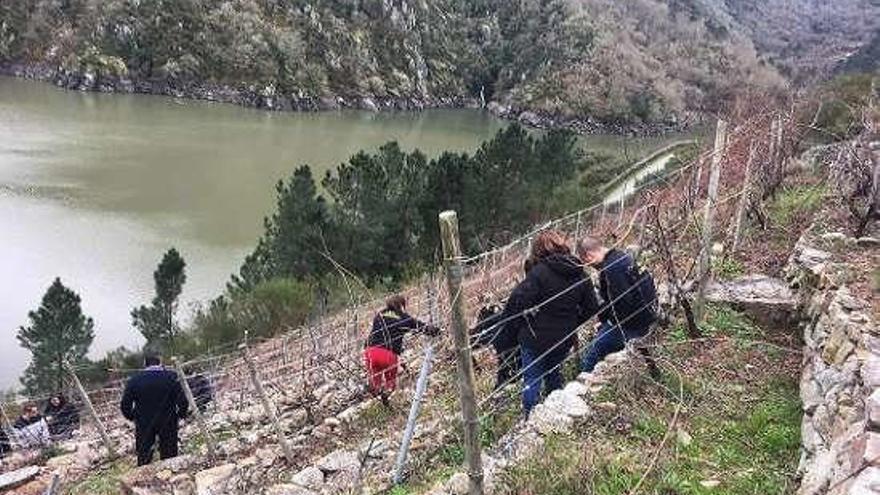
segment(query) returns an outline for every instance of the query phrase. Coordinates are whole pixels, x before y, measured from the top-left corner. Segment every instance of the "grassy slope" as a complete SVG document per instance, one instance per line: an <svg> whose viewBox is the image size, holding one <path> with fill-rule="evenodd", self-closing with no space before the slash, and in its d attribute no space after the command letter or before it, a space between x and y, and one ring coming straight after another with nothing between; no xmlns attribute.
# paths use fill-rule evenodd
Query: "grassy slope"
<svg viewBox="0 0 880 495"><path fill-rule="evenodd" d="M505 474L503 494L616 494L630 492L648 470L640 493L675 494L727 493L731 494L790 493L794 491L793 477L797 464L800 436L800 405L797 386L799 353L755 342L762 339L780 340L783 348L793 345L782 336L773 336L749 323L740 315L725 308L713 308L708 325L710 334L720 339L709 343L687 343L680 337L684 333L674 329L662 350L665 378L663 383L652 382L644 373L634 373L604 390L599 415L572 435L554 437L536 458ZM678 406L681 412L669 438L663 441ZM678 397L680 384L684 392L683 401ZM659 450L655 465L651 460Z"/></svg>

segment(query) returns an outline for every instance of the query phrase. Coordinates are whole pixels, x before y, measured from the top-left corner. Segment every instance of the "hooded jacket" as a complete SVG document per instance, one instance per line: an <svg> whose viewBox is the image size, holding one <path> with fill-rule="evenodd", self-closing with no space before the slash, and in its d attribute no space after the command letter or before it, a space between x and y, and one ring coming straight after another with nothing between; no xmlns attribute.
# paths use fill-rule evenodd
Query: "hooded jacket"
<svg viewBox="0 0 880 495"><path fill-rule="evenodd" d="M644 336L654 319L650 310L646 308L630 274L634 263L633 258L624 252L616 249L610 249L599 266L599 290L602 303L600 314L600 319L622 327L626 335L633 337Z"/></svg>
<svg viewBox="0 0 880 495"><path fill-rule="evenodd" d="M598 312L598 303L592 282L586 275L577 259L571 255L555 254L540 259L513 291L510 296L500 321L508 321L518 327L518 341L520 345L540 353L545 352L562 342L556 349L567 349L575 342L574 330Z"/></svg>

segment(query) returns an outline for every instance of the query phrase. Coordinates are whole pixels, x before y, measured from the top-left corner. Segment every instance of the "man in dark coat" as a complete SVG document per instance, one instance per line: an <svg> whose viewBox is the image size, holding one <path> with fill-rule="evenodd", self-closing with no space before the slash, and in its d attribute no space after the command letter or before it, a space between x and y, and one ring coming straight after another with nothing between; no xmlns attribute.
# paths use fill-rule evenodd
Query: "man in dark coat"
<svg viewBox="0 0 880 495"><path fill-rule="evenodd" d="M542 380L547 394L562 387L561 366L577 339L576 329L593 316L598 311L598 304L592 283L583 270L579 261L573 256L565 238L559 232L548 230L540 233L533 241L531 255L534 265L525 278L511 293L501 318L501 322L512 322L518 329L517 337L520 348L524 381L523 396L523 409L526 416L540 400Z"/></svg>
<svg viewBox="0 0 880 495"><path fill-rule="evenodd" d="M158 439L160 458L164 460L178 455L178 421L188 415L188 406L186 398L175 372L164 368L159 357L154 355L146 355L145 360L145 369L129 379L124 390L120 406L123 416L127 419L135 423L135 446L139 466L148 464L152 461L154 445Z"/></svg>
<svg viewBox="0 0 880 495"><path fill-rule="evenodd" d="M585 352L581 364L581 371L590 372L607 355L624 349L627 340L645 337L656 318L654 307L657 301L645 301L645 295L648 290L648 283L653 284L646 273L641 273L631 255L619 250L605 247L598 240L587 237L578 245L578 254L581 260L599 271L599 293L602 303L599 315L600 324L597 328L597 335ZM654 363L646 349L639 349L645 356L654 373Z"/></svg>

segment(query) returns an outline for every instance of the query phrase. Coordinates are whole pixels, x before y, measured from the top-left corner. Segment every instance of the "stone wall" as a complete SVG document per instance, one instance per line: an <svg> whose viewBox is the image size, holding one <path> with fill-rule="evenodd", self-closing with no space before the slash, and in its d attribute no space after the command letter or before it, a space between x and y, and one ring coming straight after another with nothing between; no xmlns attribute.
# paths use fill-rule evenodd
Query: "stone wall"
<svg viewBox="0 0 880 495"><path fill-rule="evenodd" d="M788 277L798 297L800 313L803 319L804 358L800 389L804 413L802 424L802 450L799 473L803 475L799 495L880 493L880 331L871 317L869 302L855 297L844 282L848 266L837 262L831 252L816 248L823 245L823 239L806 235L797 245L790 260Z"/></svg>

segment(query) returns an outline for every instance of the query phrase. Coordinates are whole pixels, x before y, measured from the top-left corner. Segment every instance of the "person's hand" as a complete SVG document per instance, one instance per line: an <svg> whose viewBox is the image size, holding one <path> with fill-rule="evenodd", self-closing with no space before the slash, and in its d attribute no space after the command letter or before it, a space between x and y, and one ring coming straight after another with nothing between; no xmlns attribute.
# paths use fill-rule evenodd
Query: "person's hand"
<svg viewBox="0 0 880 495"><path fill-rule="evenodd" d="M597 331L601 328L602 324L602 322L598 321L594 324L594 330Z"/></svg>

